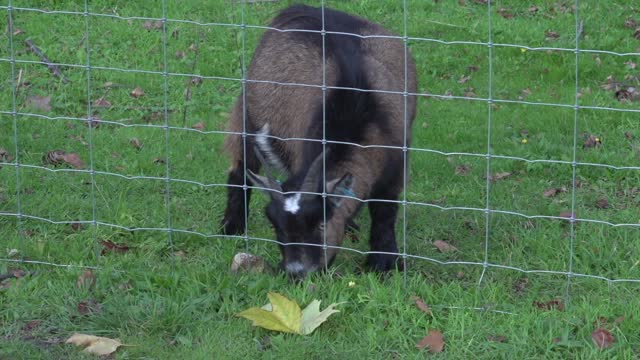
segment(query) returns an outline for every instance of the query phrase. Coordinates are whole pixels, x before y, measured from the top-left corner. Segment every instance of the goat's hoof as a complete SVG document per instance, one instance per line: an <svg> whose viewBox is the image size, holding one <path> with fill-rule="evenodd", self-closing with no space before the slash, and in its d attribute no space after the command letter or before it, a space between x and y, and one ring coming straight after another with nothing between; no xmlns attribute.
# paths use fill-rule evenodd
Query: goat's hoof
<svg viewBox="0 0 640 360"><path fill-rule="evenodd" d="M402 263L397 255L381 254L369 254L367 257L366 266L368 270L378 272L385 272L396 269L398 270L402 270Z"/></svg>
<svg viewBox="0 0 640 360"><path fill-rule="evenodd" d="M235 221L231 219L225 218L221 221L221 226L225 235L239 235L244 233L245 229L245 225L243 222L239 221Z"/></svg>

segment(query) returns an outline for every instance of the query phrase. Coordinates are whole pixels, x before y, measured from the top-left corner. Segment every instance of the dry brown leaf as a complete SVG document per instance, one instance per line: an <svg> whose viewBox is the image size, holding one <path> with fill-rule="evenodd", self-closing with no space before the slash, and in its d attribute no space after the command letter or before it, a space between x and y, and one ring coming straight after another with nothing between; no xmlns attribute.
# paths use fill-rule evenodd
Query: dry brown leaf
<svg viewBox="0 0 640 360"><path fill-rule="evenodd" d="M634 38L640 40L640 27L637 27L633 35Z"/></svg>
<svg viewBox="0 0 640 360"><path fill-rule="evenodd" d="M63 155L63 161L76 169L80 169L84 167L84 163L83 162L80 158L78 154L74 153L67 153Z"/></svg>
<svg viewBox="0 0 640 360"><path fill-rule="evenodd" d="M191 91L190 87L186 87L184 91L184 97L186 101L189 101L191 98Z"/></svg>
<svg viewBox="0 0 640 360"><path fill-rule="evenodd" d="M112 105L110 102L103 97L101 97L95 100L93 105L96 107L111 107Z"/></svg>
<svg viewBox="0 0 640 360"><path fill-rule="evenodd" d="M445 253L459 250L454 246L444 241L440 240L437 240L433 242L433 244L440 252Z"/></svg>
<svg viewBox="0 0 640 360"><path fill-rule="evenodd" d="M463 95L465 97L473 98L477 97L477 95L474 90L476 90L472 87L469 87L464 90Z"/></svg>
<svg viewBox="0 0 640 360"><path fill-rule="evenodd" d="M130 94L130 95L135 98L138 98L144 96L145 93L144 92L142 88L138 87L137 87L132 90Z"/></svg>
<svg viewBox="0 0 640 360"><path fill-rule="evenodd" d="M52 109L50 104L51 98L51 96L42 96L35 95L27 97L27 104L28 106L41 111L48 112Z"/></svg>
<svg viewBox="0 0 640 360"><path fill-rule="evenodd" d="M204 122L201 121L197 123L193 125L192 124L192 128L200 131L204 131L205 130L205 126Z"/></svg>
<svg viewBox="0 0 640 360"><path fill-rule="evenodd" d="M539 10L539 8L537 6L533 5L528 8L529 13L533 14L538 12Z"/></svg>
<svg viewBox="0 0 640 360"><path fill-rule="evenodd" d="M156 157L158 158L154 158L153 161L154 164L159 165L166 164L166 160L164 158Z"/></svg>
<svg viewBox="0 0 640 360"><path fill-rule="evenodd" d="M203 78L200 76L195 76L190 79L190 82L192 85L199 86L203 83Z"/></svg>
<svg viewBox="0 0 640 360"><path fill-rule="evenodd" d="M501 335L491 335L487 336L487 338L488 341L503 343L506 342L506 337Z"/></svg>
<svg viewBox="0 0 640 360"><path fill-rule="evenodd" d="M110 252L122 253L126 253L127 252L131 249L128 245L115 243L110 240L102 240L100 242L103 247L102 252L101 250L101 255L104 255Z"/></svg>
<svg viewBox="0 0 640 360"><path fill-rule="evenodd" d="M468 72L475 72L479 71L479 67L475 65L470 65L472 66L468 66L467 69Z"/></svg>
<svg viewBox="0 0 640 360"><path fill-rule="evenodd" d="M629 140L634 140L635 138L635 137L631 132L627 131L628 132L625 132L624 136Z"/></svg>
<svg viewBox="0 0 640 360"><path fill-rule="evenodd" d="M541 310L554 310L563 311L564 309L564 305L561 299L554 299L554 300L550 300L545 302L538 301L534 301L533 304L535 307Z"/></svg>
<svg viewBox="0 0 640 360"><path fill-rule="evenodd" d="M625 20L624 25L627 28L633 29L637 27L638 25L637 21L633 18L629 18Z"/></svg>
<svg viewBox="0 0 640 360"><path fill-rule="evenodd" d="M146 20L142 25L143 28L147 30L158 30L162 29L163 25L162 21L160 20L151 21L153 20Z"/></svg>
<svg viewBox="0 0 640 360"><path fill-rule="evenodd" d="M130 145L139 150L142 149L143 145L141 141L137 138L131 138L129 141Z"/></svg>
<svg viewBox="0 0 640 360"><path fill-rule="evenodd" d="M177 52L176 50L175 57L178 59L183 59L186 55L187 54L183 51L178 50Z"/></svg>
<svg viewBox="0 0 640 360"><path fill-rule="evenodd" d="M78 312L82 315L86 315L99 313L102 309L102 305L94 299L87 299L78 303L77 308Z"/></svg>
<svg viewBox="0 0 640 360"><path fill-rule="evenodd" d="M545 36L546 40L555 40L559 38L560 36L559 32L551 31L550 30L545 32Z"/></svg>
<svg viewBox="0 0 640 360"><path fill-rule="evenodd" d="M561 212L559 215L559 217L566 219L571 219L572 217L575 218L574 214L572 212L566 211L568 212Z"/></svg>
<svg viewBox="0 0 640 360"><path fill-rule="evenodd" d="M196 46L193 42L188 48L188 50L195 52L198 50L197 45Z"/></svg>
<svg viewBox="0 0 640 360"><path fill-rule="evenodd" d="M443 351L445 346L445 343L443 335L440 331L431 329L428 330L428 335L423 338L420 342L416 344L416 347L420 349L427 347L430 353L439 353Z"/></svg>
<svg viewBox="0 0 640 360"><path fill-rule="evenodd" d="M565 192L567 191L566 187L562 187L558 188L550 188L544 191L543 193L544 197L553 197L560 193Z"/></svg>
<svg viewBox="0 0 640 360"><path fill-rule="evenodd" d="M471 168L471 166L469 165L463 164L456 167L455 172L456 175L466 175L470 172Z"/></svg>
<svg viewBox="0 0 640 360"><path fill-rule="evenodd" d="M497 173L489 177L489 180L492 181L497 181L502 180L506 178L511 176L513 174L510 172L499 172L501 173Z"/></svg>
<svg viewBox="0 0 640 360"><path fill-rule="evenodd" d="M636 69L637 65L636 63L631 61L628 61L624 63L627 67L628 68L634 70L632 69Z"/></svg>
<svg viewBox="0 0 640 360"><path fill-rule="evenodd" d="M584 139L583 148L593 148L602 145L602 139L599 137L594 135L589 135L585 140Z"/></svg>
<svg viewBox="0 0 640 360"><path fill-rule="evenodd" d="M421 298L416 296L412 296L411 299L411 300L415 302L416 306L422 311L429 315L432 315L431 309L430 308Z"/></svg>
<svg viewBox="0 0 640 360"><path fill-rule="evenodd" d="M20 35L25 33L24 31L18 28L15 28L14 32L13 33L14 36Z"/></svg>
<svg viewBox="0 0 640 360"><path fill-rule="evenodd" d="M461 84L468 82L471 78L471 76L464 75L463 74L457 82Z"/></svg>
<svg viewBox="0 0 640 360"><path fill-rule="evenodd" d="M81 230L82 230L82 224L78 222L74 222L70 224L72 231L77 232Z"/></svg>
<svg viewBox="0 0 640 360"><path fill-rule="evenodd" d="M609 201L605 198L601 198L596 201L596 207L600 209L604 209L609 208Z"/></svg>
<svg viewBox="0 0 640 360"><path fill-rule="evenodd" d="M502 16L502 17L506 19L510 19L514 17L514 16L508 8L502 8L498 9L498 14Z"/></svg>
<svg viewBox="0 0 640 360"><path fill-rule="evenodd" d="M603 349L610 348L616 340L611 333L607 330L602 328L597 328L592 332L591 336L594 343L598 348Z"/></svg>
<svg viewBox="0 0 640 360"><path fill-rule="evenodd" d="M85 270L78 278L76 283L76 287L80 289L93 289L96 281L94 273L90 270Z"/></svg>
<svg viewBox="0 0 640 360"><path fill-rule="evenodd" d="M90 353L95 355L106 356L115 352L119 347L123 345L119 340L83 334L76 333L67 339L65 343L85 347L84 352Z"/></svg>

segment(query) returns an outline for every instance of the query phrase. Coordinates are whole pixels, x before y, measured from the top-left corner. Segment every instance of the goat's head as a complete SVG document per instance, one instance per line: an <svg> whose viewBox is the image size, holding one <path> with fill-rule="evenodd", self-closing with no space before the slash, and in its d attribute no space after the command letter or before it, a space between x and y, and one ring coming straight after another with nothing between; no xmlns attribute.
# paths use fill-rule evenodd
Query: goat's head
<svg viewBox="0 0 640 360"><path fill-rule="evenodd" d="M348 172L337 178L329 180L323 183L323 154L326 160L327 152L320 154L312 163L303 178L292 178L281 184L270 176L264 177L249 171L248 175L254 186L262 187L269 195L270 201L266 209L266 214L274 229L279 243L282 255L282 268L291 276L295 278L302 278L308 273L323 269L332 263L337 252L336 246L340 245L344 236L346 220L341 218L337 210L343 201L345 196L352 196L353 175ZM322 192L326 192L327 196L323 198Z"/></svg>

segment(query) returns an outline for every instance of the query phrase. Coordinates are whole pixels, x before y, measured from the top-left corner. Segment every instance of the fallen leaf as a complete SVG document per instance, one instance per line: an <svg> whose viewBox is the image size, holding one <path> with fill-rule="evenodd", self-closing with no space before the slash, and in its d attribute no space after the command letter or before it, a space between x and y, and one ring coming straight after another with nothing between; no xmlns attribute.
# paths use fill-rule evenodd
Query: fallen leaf
<svg viewBox="0 0 640 360"><path fill-rule="evenodd" d="M433 242L433 244L440 252L444 253L448 252L457 251L458 249L454 246L444 241L440 240L437 240Z"/></svg>
<svg viewBox="0 0 640 360"><path fill-rule="evenodd" d="M153 163L157 165L159 165L166 164L166 160L162 158L156 157L158 158L154 158Z"/></svg>
<svg viewBox="0 0 640 360"><path fill-rule="evenodd" d="M173 38L178 39L179 37L179 29L174 29L176 30L172 31L171 36Z"/></svg>
<svg viewBox="0 0 640 360"><path fill-rule="evenodd" d="M141 141L137 138L131 138L129 141L130 144L135 148L139 150L142 149L143 145Z"/></svg>
<svg viewBox="0 0 640 360"><path fill-rule="evenodd" d="M513 283L512 287L514 292L519 295L523 294L527 289L529 285L529 281L527 277L519 279Z"/></svg>
<svg viewBox="0 0 640 360"><path fill-rule="evenodd" d="M68 164L77 169L80 169L84 167L84 163L83 162L80 158L78 154L74 153L67 153L63 155L63 161Z"/></svg>
<svg viewBox="0 0 640 360"><path fill-rule="evenodd" d="M192 128L197 130L202 131L205 129L205 124L201 121L197 123L193 125L192 124Z"/></svg>
<svg viewBox="0 0 640 360"><path fill-rule="evenodd" d="M78 222L74 222L70 224L72 231L77 232L81 230L82 228L82 224Z"/></svg>
<svg viewBox="0 0 640 360"><path fill-rule="evenodd" d="M602 145L602 139L599 137L594 135L590 135L584 140L583 144L583 148L591 148Z"/></svg>
<svg viewBox="0 0 640 360"><path fill-rule="evenodd" d="M444 349L445 343L443 335L440 331L431 329L428 330L428 335L423 338L420 342L416 344L416 347L420 349L427 347L430 353L441 353Z"/></svg>
<svg viewBox="0 0 640 360"><path fill-rule="evenodd" d="M565 192L567 191L566 187L563 187L559 188L550 188L544 191L543 193L544 197L553 197L560 193Z"/></svg>
<svg viewBox="0 0 640 360"><path fill-rule="evenodd" d="M538 12L539 8L537 6L533 5L528 8L529 13L534 14Z"/></svg>
<svg viewBox="0 0 640 360"><path fill-rule="evenodd" d="M36 320L32 320L27 322L22 328L21 330L23 334L27 336L31 335L32 332L39 327L43 320L37 319Z"/></svg>
<svg viewBox="0 0 640 360"><path fill-rule="evenodd" d="M628 61L624 63L627 67L627 68L632 69L630 70L636 69L637 65L636 63L631 61Z"/></svg>
<svg viewBox="0 0 640 360"><path fill-rule="evenodd" d="M195 52L199 49L197 47L193 42L188 48L188 50Z"/></svg>
<svg viewBox="0 0 640 360"><path fill-rule="evenodd" d="M144 96L145 93L144 92L142 88L138 87L137 87L132 90L130 94L130 95L135 98L138 98Z"/></svg>
<svg viewBox="0 0 640 360"><path fill-rule="evenodd" d="M609 201L605 198L601 198L596 201L596 207L600 209L604 209L609 208Z"/></svg>
<svg viewBox="0 0 640 360"><path fill-rule="evenodd" d="M635 138L635 137L631 132L627 131L628 132L625 132L624 136L629 140L634 140Z"/></svg>
<svg viewBox="0 0 640 360"><path fill-rule="evenodd" d="M192 85L199 86L203 83L203 78L200 76L193 76L190 80L190 82Z"/></svg>
<svg viewBox="0 0 640 360"><path fill-rule="evenodd" d="M471 78L471 76L462 75L458 81L457 82L461 84L468 82Z"/></svg>
<svg viewBox="0 0 640 360"><path fill-rule="evenodd" d="M624 25L627 28L633 29L637 27L638 25L637 21L633 18L629 18L625 20Z"/></svg>
<svg viewBox="0 0 640 360"><path fill-rule="evenodd" d="M186 101L189 101L191 98L191 91L190 87L186 87L184 91L184 97Z"/></svg>
<svg viewBox="0 0 640 360"><path fill-rule="evenodd" d="M614 320L614 324L617 325L621 324L625 319L625 316L620 316L618 317Z"/></svg>
<svg viewBox="0 0 640 360"><path fill-rule="evenodd" d="M84 352L102 356L110 355L116 351L119 347L123 345L119 340L96 336L77 333L74 333L71 337L67 339L65 343L85 347Z"/></svg>
<svg viewBox="0 0 640 360"><path fill-rule="evenodd" d="M546 40L555 40L559 38L560 36L561 35L557 32L553 31L547 31L546 30L545 35Z"/></svg>
<svg viewBox="0 0 640 360"><path fill-rule="evenodd" d="M501 173L496 173L496 174L489 177L489 180L492 181L497 181L502 180L506 178L511 176L513 174L510 172L499 172Z"/></svg>
<svg viewBox="0 0 640 360"><path fill-rule="evenodd" d="M103 97L101 97L95 100L93 105L96 107L111 107L112 105L110 102Z"/></svg>
<svg viewBox="0 0 640 360"><path fill-rule="evenodd" d="M183 51L178 50L177 52L176 50L175 57L178 59L183 59L186 55L187 54Z"/></svg>
<svg viewBox="0 0 640 360"><path fill-rule="evenodd" d="M82 315L96 314L102 311L102 305L94 299L88 299L82 301L78 303L77 308L78 312Z"/></svg>
<svg viewBox="0 0 640 360"><path fill-rule="evenodd" d="M502 16L502 17L506 19L510 19L514 17L514 16L510 11L510 9L505 8L502 8L498 9L498 14Z"/></svg>
<svg viewBox="0 0 640 360"><path fill-rule="evenodd" d="M151 21L153 20L146 20L142 25L143 28L147 30L158 30L162 29L163 25L162 21L160 20Z"/></svg>
<svg viewBox="0 0 640 360"><path fill-rule="evenodd" d="M420 298L416 296L412 296L411 299L411 300L415 302L416 306L422 311L429 315L432 315L432 312L429 306Z"/></svg>
<svg viewBox="0 0 640 360"><path fill-rule="evenodd" d="M561 299L554 299L554 300L550 300L545 302L538 301L534 301L533 304L535 307L541 310L554 310L563 311L564 309L564 305Z"/></svg>
<svg viewBox="0 0 640 360"><path fill-rule="evenodd" d="M41 111L48 112L52 109L50 104L51 96L42 96L35 95L27 97L27 104L28 106Z"/></svg>
<svg viewBox="0 0 640 360"><path fill-rule="evenodd" d="M635 31L633 35L634 38L640 40L640 27L638 27Z"/></svg>
<svg viewBox="0 0 640 360"><path fill-rule="evenodd" d="M460 165L455 168L455 174L458 175L467 175L471 169L471 167L470 165L462 164L464 165Z"/></svg>
<svg viewBox="0 0 640 360"><path fill-rule="evenodd" d="M270 303L260 308L250 308L236 315L253 321L253 326L259 326L271 330L304 335L308 335L324 322L332 314L338 312L334 307L340 304L336 303L331 304L323 311L319 310L320 301L314 300L302 311L298 304L294 301L288 299L277 293L269 292L268 296Z"/></svg>
<svg viewBox="0 0 640 360"><path fill-rule="evenodd" d="M300 328L302 335L307 335L311 333L318 327L327 320L329 316L335 313L340 312L334 308L341 303L335 303L331 304L326 308L322 311L320 311L320 300L313 300L306 308L302 310L302 323Z"/></svg>
<svg viewBox="0 0 640 360"><path fill-rule="evenodd" d="M76 283L76 287L80 289L93 289L96 281L94 273L90 270L85 270L78 278Z"/></svg>
<svg viewBox="0 0 640 360"><path fill-rule="evenodd" d="M490 335L486 337L488 341L503 343L506 342L506 338L505 336L497 335Z"/></svg>
<svg viewBox="0 0 640 360"><path fill-rule="evenodd" d="M18 28L15 28L14 32L13 33L14 36L21 35L19 34L23 34L26 33L22 30Z"/></svg>
<svg viewBox="0 0 640 360"><path fill-rule="evenodd" d="M468 72L475 72L479 71L479 67L475 65L470 65L472 66L468 66L467 69Z"/></svg>
<svg viewBox="0 0 640 360"><path fill-rule="evenodd" d="M128 246L123 244L119 244L115 243L110 240L104 240L100 241L100 242L103 247L104 247L101 252L101 256L113 251L117 253L124 253L128 252L131 248Z"/></svg>
<svg viewBox="0 0 640 360"><path fill-rule="evenodd" d="M616 340L611 333L607 330L602 328L597 328L592 332L591 336L594 343L598 348L603 349L610 348Z"/></svg>
<svg viewBox="0 0 640 360"><path fill-rule="evenodd" d="M571 213L573 212L561 212L559 215L559 217L566 219L576 218L575 214Z"/></svg>

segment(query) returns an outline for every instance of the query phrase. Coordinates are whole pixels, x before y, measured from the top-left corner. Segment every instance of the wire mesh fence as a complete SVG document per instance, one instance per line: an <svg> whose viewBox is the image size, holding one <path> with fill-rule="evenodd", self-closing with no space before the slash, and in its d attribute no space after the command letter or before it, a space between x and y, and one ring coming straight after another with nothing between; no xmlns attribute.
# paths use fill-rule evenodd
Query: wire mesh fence
<svg viewBox="0 0 640 360"><path fill-rule="evenodd" d="M585 31L580 1L572 3L574 47L550 47L496 41L493 25L498 13L497 5L485 1L487 30L481 37L487 41L444 40L434 37L413 36L408 29L412 21L410 0L397 1L403 18L392 20L401 31L398 36L348 34L323 30L318 33L324 37L331 34L368 38L395 38L405 43L405 75L410 47L416 56L428 46L483 48L488 65L486 87L481 95L428 92L423 87L415 93L408 91L406 75L404 91L390 91L383 89L358 89L327 85L325 68L322 84L287 83L249 78L247 72L250 50L249 31L280 30L247 21L246 15L251 3L239 2L240 21L236 23L197 21L169 16L167 0L152 5L157 16L125 16L97 11L86 0L82 9L69 10L22 6L20 1L9 1L0 6L7 18L8 51L1 53L0 63L11 72L2 76L10 82L9 107L0 108L3 123L10 124L12 135L2 134L2 140L12 139L14 158L0 157L2 183L13 185L15 193L10 194L13 206L0 207L0 220L19 236L22 256L26 255L25 221L56 225L81 224L91 227L94 246L102 229L165 233L169 246L173 246L175 234L193 235L205 238L230 238L246 242L248 248L255 242L278 243L274 239L252 231L248 225L243 235L224 235L215 231L202 231L176 223L175 190L181 186L194 186L222 193L230 186L222 179L215 182L181 176L179 160L173 156L171 137L179 132L208 136L239 135L244 139L254 137L255 133L189 127L172 120L175 97L172 82L194 79L234 83L240 94L249 83L267 83L281 86L318 88L323 92L322 104L326 107L326 93L333 89L387 93L404 96L405 133L404 146L382 146L404 152L404 174L409 174L407 154L470 159L483 165L483 179L476 184L481 188L474 205L440 203L411 196L416 182L404 177L405 190L400 200L356 199L363 202L388 201L397 203L402 211L397 226L401 251L395 254L407 261L424 261L440 265L461 265L483 268L477 281L481 285L489 269L502 269L528 274L552 274L566 277L566 297L570 298L572 278L598 279L611 283L640 283L640 276L619 276L584 271L584 267L575 268L576 247L589 241L588 236L577 228L583 224L630 230L621 237L630 243L637 242L640 229L638 216L599 218L578 216L580 181L579 174L582 169L603 169L613 173L628 172L636 176L640 170L637 160L594 161L580 155L581 141L581 118L586 113L597 118L599 112L631 114L629 118L638 120L639 108L631 106L622 107L584 103L581 99L583 88L580 62L587 56L608 56L638 59L640 52L617 52L610 49L586 48L581 44ZM409 144L407 136L407 97L417 97L421 102L446 100L474 103L479 111L485 111L484 151L463 151ZM561 54L566 62L573 63L572 74L567 78L574 80L572 101L531 101L524 98L510 99L498 93L496 58L505 54L496 52L509 49L546 56ZM496 161L520 163L524 166L569 166L567 212L559 215L544 214L510 209L494 204ZM567 224L567 260L565 269L547 269L507 263L491 256L497 216L530 220L560 221ZM552 108L569 114L571 151L560 156L532 157L496 151L496 127L504 124L498 106L526 106L533 109ZM413 252L411 244L422 239L420 234L410 233L412 215L427 209L446 213L469 212L482 219L482 257L471 260L444 259ZM172 70L171 40L178 26L192 26L203 29L231 29L236 31L241 56L235 62L240 77ZM154 113L157 122L138 123L106 116L96 119L96 72L124 73L156 79L158 106ZM87 163L85 167L60 168L37 164L20 143L20 124L29 121L62 122L87 125ZM78 52L78 62L61 62L26 59L15 21L25 14L58 16L62 19L82 19L82 37ZM100 169L95 154L106 142L97 135L96 121L102 126L126 129L149 129L162 132L160 152L165 153L154 162L160 166L149 174L141 170L139 175ZM65 113L64 109L57 108L44 114L21 107L19 95L23 67L43 66L85 73L78 77L85 82L68 85L82 88L85 106L83 115ZM102 35L93 30L93 23L102 20L121 22L144 22L159 32L158 68L110 64L94 54ZM26 176L62 176L66 174L86 176L90 188L83 199L87 217L75 219L30 213L24 206ZM155 204L160 225L149 226L103 219L100 207L108 203L96 185L105 179L116 182L145 181L162 184L163 201ZM55 266L80 266L56 261L3 257L1 261L31 263ZM372 252L354 247L328 245L325 240L321 247L325 250L333 248L364 255ZM286 138L268 136L279 141L317 141L324 146L339 142L325 139ZM423 161L411 165L415 172L429 172ZM341 143L359 148L382 147L353 143ZM61 213L75 213L67 204L61 204ZM242 189L256 188L245 179ZM410 274L412 266L405 266L404 275ZM552 129L555 124L550 118L546 126ZM263 216L255 210L253 217ZM633 267L626 274L634 274Z"/></svg>

